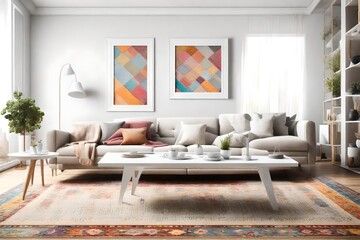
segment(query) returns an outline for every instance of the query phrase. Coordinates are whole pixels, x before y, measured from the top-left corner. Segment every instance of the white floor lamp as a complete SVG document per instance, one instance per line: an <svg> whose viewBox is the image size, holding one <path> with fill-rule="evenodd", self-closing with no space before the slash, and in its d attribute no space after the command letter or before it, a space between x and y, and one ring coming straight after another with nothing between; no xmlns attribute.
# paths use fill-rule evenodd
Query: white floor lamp
<svg viewBox="0 0 360 240"><path fill-rule="evenodd" d="M77 98L85 98L86 96L86 94L83 88L81 83L77 81L77 79L76 75L74 71L69 63L63 65L60 71L59 78L59 122L59 130L61 130L61 88L62 74L65 67L67 67L66 72L65 70L65 75L68 76L74 75L75 79L75 80L72 84L68 92L68 94L70 97Z"/></svg>

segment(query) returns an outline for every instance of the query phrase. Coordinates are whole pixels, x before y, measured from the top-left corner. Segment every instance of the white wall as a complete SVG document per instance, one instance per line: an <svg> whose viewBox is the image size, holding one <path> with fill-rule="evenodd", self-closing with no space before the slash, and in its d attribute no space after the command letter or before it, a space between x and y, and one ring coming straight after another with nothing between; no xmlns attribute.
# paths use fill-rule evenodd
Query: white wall
<svg viewBox="0 0 360 240"><path fill-rule="evenodd" d="M216 116L221 113L232 113L240 111L238 104L239 95L238 91L239 87L242 49L242 41L247 30L247 16L117 16L32 16L31 27L31 93L46 115L39 135L43 139L46 131L58 128L58 79L61 66L66 63L71 63L78 77L89 95L86 99L73 99L65 95L70 82L64 81L62 91L62 129L70 130L73 121L85 121L89 120L110 121L115 118L134 116ZM169 42L170 38L229 38L229 100L169 100ZM155 37L155 112L106 112L107 85L107 49L106 40L110 37ZM322 26L318 24L323 20L321 15L305 17L305 26L307 37L307 66L310 70L307 75L307 89L306 116L314 120L321 119L321 102L322 80L322 42L321 38Z"/></svg>

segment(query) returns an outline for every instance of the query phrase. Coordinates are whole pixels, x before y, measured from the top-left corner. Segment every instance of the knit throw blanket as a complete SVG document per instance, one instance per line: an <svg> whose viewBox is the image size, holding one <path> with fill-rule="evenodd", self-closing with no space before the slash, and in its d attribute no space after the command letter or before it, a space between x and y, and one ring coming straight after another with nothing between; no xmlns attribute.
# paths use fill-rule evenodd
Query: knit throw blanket
<svg viewBox="0 0 360 240"><path fill-rule="evenodd" d="M73 128L70 139L71 141L70 145L74 145L75 153L76 157L79 159L79 163L83 165L89 166L94 165L94 161L96 156L96 146L100 138L101 133L101 129L99 124L92 123L90 124L83 123L81 124L73 124Z"/></svg>

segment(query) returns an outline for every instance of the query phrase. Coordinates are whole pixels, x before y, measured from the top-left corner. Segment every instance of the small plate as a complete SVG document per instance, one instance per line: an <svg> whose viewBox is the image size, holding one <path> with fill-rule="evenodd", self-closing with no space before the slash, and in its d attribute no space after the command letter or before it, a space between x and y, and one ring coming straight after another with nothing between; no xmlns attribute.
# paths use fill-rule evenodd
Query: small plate
<svg viewBox="0 0 360 240"><path fill-rule="evenodd" d="M179 157L181 156L173 157L168 157L166 153L162 156L165 158L173 160L188 160L193 158L189 156L187 156Z"/></svg>
<svg viewBox="0 0 360 240"><path fill-rule="evenodd" d="M207 157L203 158L208 161L220 161L224 159L222 157L218 158L214 158Z"/></svg>
<svg viewBox="0 0 360 240"><path fill-rule="evenodd" d="M134 153L136 154L129 153L125 153L121 155L123 156L121 157L128 158L141 158L146 156L144 154Z"/></svg>

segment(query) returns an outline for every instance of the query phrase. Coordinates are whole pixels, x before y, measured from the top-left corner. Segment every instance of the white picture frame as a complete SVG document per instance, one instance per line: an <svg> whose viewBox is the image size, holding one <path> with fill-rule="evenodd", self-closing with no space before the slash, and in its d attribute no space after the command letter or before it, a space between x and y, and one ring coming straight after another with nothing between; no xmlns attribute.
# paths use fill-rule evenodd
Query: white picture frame
<svg viewBox="0 0 360 240"><path fill-rule="evenodd" d="M170 99L228 99L228 38L221 38L219 39L170 39L170 64L169 87ZM203 81L201 84L204 83L202 76L200 81L195 82L193 78L185 82L192 82L188 88L183 88L184 91L179 90L178 85L184 86L177 77L181 75L180 71L181 69L176 67L176 60L180 61L176 51L178 47L183 47L185 46L192 46L196 48L199 52L204 51L204 53L207 51L206 48L214 47L220 47L221 51L221 70L220 68L216 75L211 75L217 78L217 81L215 82L215 86L210 84L211 89L208 91L201 86L201 90L199 92L199 82ZM199 76L203 74L207 76L210 74L204 70L202 73L197 72ZM214 83L214 79L210 77L209 81L205 80L209 83ZM198 88L194 90L191 87L194 83ZM210 92L213 90L217 91L219 92ZM201 65L199 62L196 64ZM185 64L185 59L183 63ZM221 73L219 77L219 72Z"/></svg>
<svg viewBox="0 0 360 240"><path fill-rule="evenodd" d="M154 111L154 38L110 38L107 40L108 46L108 82L107 111ZM134 66L126 69L128 63L122 58L128 57L135 62L134 65L138 64L139 68L140 69L134 70ZM125 49L129 46L133 50L128 52L125 51L120 53L122 57L121 60L115 58L115 53L118 53L121 46ZM143 54L140 56L136 56L136 51L133 49L142 49ZM139 70L145 70L144 61L146 61L146 74L144 74ZM142 55L145 55L143 47L146 47L146 58ZM141 75L141 79L137 79L136 77ZM146 83L141 80L142 79L146 79ZM146 92L146 99L144 96L144 92ZM120 91L121 88L124 91Z"/></svg>

